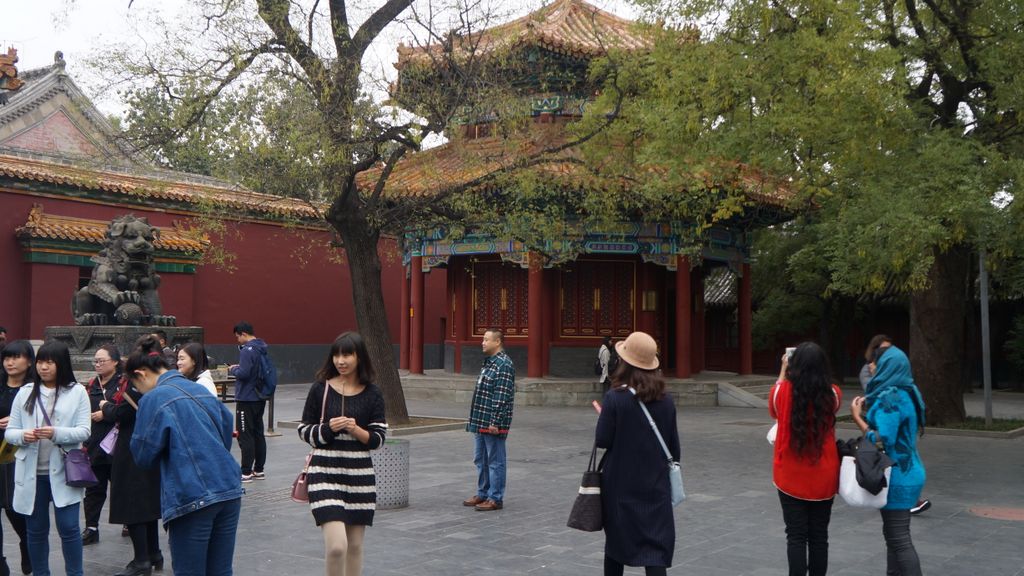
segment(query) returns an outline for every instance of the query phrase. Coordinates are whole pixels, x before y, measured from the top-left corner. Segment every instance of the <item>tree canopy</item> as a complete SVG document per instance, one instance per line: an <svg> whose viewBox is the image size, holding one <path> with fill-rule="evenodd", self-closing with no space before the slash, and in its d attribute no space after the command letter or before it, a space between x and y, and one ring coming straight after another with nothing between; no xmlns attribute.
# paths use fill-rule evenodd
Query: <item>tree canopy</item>
<svg viewBox="0 0 1024 576"><path fill-rule="evenodd" d="M700 28L700 41L680 44L666 34L650 57L633 62L637 90L615 130L644 135L634 162L676 166L678 172L731 170L727 158L784 178L796 195L793 208L814 213L786 226L784 235L810 235L812 242L779 242L780 249L793 248L784 260L786 276L825 295L872 293L894 286L907 293L911 303L911 360L935 423L963 418L961 391L964 324L971 279L970 254L982 245L999 254L997 267L1020 252L1014 243L1019 203L1013 201L1021 175L1024 132L1016 116L1022 105L1019 55L1024 48L1018 3L1008 0L981 3L952 0L733 0L680 0L676 2L639 2L650 18Z"/></svg>

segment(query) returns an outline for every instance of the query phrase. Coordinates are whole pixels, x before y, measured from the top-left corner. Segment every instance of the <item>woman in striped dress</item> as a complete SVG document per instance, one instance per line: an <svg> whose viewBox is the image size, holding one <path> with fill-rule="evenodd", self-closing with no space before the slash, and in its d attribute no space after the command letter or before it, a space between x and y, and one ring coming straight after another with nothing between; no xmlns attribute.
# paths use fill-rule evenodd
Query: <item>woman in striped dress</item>
<svg viewBox="0 0 1024 576"><path fill-rule="evenodd" d="M357 332L346 332L337 337L308 394L298 432L301 438L314 448L307 475L309 500L315 522L322 528L325 544L325 566L327 576L360 576L362 572L363 543L366 526L372 525L376 499L375 475L369 451L380 447L384 441L387 429L384 400L380 389L373 383L374 372L364 340Z"/></svg>

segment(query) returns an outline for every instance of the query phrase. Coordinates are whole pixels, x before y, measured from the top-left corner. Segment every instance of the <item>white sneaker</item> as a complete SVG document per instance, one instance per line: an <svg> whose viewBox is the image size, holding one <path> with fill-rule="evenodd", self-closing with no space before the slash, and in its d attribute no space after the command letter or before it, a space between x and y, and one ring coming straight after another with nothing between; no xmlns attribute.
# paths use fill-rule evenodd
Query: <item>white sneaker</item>
<svg viewBox="0 0 1024 576"><path fill-rule="evenodd" d="M256 472L254 471L252 477L256 480L265 480L267 475L263 472Z"/></svg>
<svg viewBox="0 0 1024 576"><path fill-rule="evenodd" d="M247 475L242 473L241 478L241 482L244 483L250 483L254 480L254 475L252 474Z"/></svg>

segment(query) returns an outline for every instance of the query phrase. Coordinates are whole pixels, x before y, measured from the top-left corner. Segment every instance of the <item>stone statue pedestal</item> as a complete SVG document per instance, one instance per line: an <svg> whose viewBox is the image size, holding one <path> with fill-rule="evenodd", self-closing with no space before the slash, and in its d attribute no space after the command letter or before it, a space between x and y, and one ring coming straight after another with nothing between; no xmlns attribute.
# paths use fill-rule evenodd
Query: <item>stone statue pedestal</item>
<svg viewBox="0 0 1024 576"><path fill-rule="evenodd" d="M93 372L93 360L96 350L103 345L112 344L116 346L123 356L127 356L132 350L136 341L142 336L161 330L167 334L167 344L173 348L179 348L187 342L204 342L204 328L199 326L140 326L118 325L101 325L97 326L47 326L44 332L45 340L57 340L67 345L71 353L73 367L76 372Z"/></svg>

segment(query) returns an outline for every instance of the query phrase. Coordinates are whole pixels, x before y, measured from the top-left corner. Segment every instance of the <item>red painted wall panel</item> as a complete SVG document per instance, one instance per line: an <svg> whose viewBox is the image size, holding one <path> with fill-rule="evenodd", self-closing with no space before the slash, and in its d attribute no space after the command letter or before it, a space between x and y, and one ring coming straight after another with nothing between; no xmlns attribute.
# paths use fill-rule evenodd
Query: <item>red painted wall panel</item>
<svg viewBox="0 0 1024 576"><path fill-rule="evenodd" d="M30 317L30 323L28 327L28 335L33 338L41 338L46 326L53 325L67 325L72 323L71 306L71 299L78 280L79 268L72 266L45 264L31 264L30 283L31 294L28 305ZM18 338L24 338L26 334L19 334Z"/></svg>
<svg viewBox="0 0 1024 576"><path fill-rule="evenodd" d="M329 244L331 236L324 231L287 229L271 225L245 222L230 224L222 241L226 251L234 256L232 272L209 264L198 267L196 274L163 273L160 294L165 313L177 316L180 324L205 326L207 343L235 343L231 328L239 320L251 321L260 337L279 344L313 344L330 342L340 331L356 329L348 268L338 257L340 251ZM44 213L102 220L107 220L128 213L147 218L154 225L169 227L176 221L184 223L189 217L177 214L14 193L0 190L0 325L7 327L11 338L41 338L45 325L71 323L70 300L77 284L78 267L25 263L14 229L25 224L33 204L43 204ZM397 343L399 326L401 260L392 241L381 242L382 281L391 339ZM426 276L426 343L440 343L440 325L445 314L445 274L431 273Z"/></svg>

